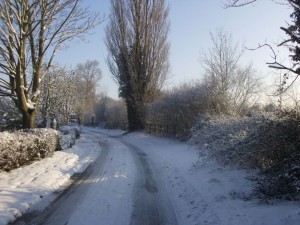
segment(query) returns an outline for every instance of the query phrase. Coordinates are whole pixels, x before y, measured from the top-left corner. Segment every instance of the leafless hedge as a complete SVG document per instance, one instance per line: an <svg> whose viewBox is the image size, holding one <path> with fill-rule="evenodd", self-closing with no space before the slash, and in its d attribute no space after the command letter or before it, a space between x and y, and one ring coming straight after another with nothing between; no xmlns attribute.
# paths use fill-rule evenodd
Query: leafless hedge
<svg viewBox="0 0 300 225"><path fill-rule="evenodd" d="M147 110L147 124L157 124L168 127L168 135L174 136L180 139L187 139L190 134L190 130L197 120L199 114L203 114L207 113L207 99L206 90L204 86L200 83L193 84L184 84L170 91L166 92L157 100L150 105Z"/></svg>

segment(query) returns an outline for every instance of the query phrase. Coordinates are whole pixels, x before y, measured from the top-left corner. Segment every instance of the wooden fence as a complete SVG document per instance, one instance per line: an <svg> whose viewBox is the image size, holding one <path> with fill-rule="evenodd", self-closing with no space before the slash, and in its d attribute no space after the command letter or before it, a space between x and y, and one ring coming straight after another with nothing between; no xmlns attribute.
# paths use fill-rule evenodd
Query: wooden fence
<svg viewBox="0 0 300 225"><path fill-rule="evenodd" d="M146 126L145 131L151 134L163 135L167 135L171 133L168 125L154 124L146 124Z"/></svg>
<svg viewBox="0 0 300 225"><path fill-rule="evenodd" d="M178 126L174 126L158 124L149 124L147 123L145 128L144 131L151 134L160 135L166 135L175 136L180 133L183 132L185 132L185 129L183 129ZM128 130L128 124L126 123L123 124L123 129L126 130Z"/></svg>

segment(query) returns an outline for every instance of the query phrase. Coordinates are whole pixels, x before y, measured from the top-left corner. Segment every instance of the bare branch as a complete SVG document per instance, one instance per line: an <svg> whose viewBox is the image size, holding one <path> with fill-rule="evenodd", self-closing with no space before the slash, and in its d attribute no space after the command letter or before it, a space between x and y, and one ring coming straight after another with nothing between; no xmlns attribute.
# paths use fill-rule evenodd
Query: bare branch
<svg viewBox="0 0 300 225"><path fill-rule="evenodd" d="M224 8L239 7L240 7L251 4L257 1L258 0L227 0L224 4Z"/></svg>

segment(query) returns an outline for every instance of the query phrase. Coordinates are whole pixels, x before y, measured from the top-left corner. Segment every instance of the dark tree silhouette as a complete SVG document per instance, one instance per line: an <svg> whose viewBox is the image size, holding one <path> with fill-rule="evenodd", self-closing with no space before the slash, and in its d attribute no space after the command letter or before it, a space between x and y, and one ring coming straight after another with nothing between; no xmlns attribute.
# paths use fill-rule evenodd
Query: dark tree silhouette
<svg viewBox="0 0 300 225"><path fill-rule="evenodd" d="M119 86L119 96L125 100L127 109L129 128L131 131L145 128L145 110L146 104L152 101L164 83L168 69L168 58L169 46L167 38L169 32L168 11L164 0L111 0L111 14L109 23L106 32L106 44L109 52L108 61L111 71L115 79Z"/></svg>

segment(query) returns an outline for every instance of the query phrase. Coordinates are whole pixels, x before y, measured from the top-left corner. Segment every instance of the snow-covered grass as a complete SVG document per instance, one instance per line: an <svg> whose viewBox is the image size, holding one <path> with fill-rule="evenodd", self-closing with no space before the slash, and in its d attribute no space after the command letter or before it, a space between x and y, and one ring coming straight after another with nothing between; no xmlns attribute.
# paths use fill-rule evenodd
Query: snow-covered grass
<svg viewBox="0 0 300 225"><path fill-rule="evenodd" d="M220 164L214 159L205 154L199 154L199 147L167 138L156 137L142 133L132 133L122 136L123 131L114 131L91 128L84 128L90 132L96 131L101 138L102 133L120 138L136 146L145 152L147 158L154 167L153 171L158 180L157 185L163 185L167 190L176 212L179 224L186 225L198 225L202 224L221 225L261 225L265 224L280 225L298 225L300 220L300 212L299 203L294 201L272 201L267 204L252 196L252 190L255 184L256 171L250 170L239 170L229 166ZM24 212L33 205L43 201L47 202L54 190L61 190L72 174L83 170L89 163L95 160L100 151L99 144L85 132L74 147L65 151L55 152L53 156L7 173L0 173L0 225L5 224ZM105 182L105 190L115 191L123 185L117 185L108 178ZM116 171L120 170L128 162L123 158L124 162L113 166ZM112 145L114 153L123 152L126 150L119 151L122 146ZM105 198L107 205L116 205L115 200ZM97 205L96 199L103 200L100 195L92 200L92 204ZM107 210L115 215L124 215L124 212L116 212ZM100 221L89 221L89 224L98 224Z"/></svg>
<svg viewBox="0 0 300 225"><path fill-rule="evenodd" d="M122 138L143 150L155 164L162 178L172 200L177 213L178 213L179 224L185 224L192 225L197 224L226 225L261 225L265 224L280 225L286 224L293 225L298 225L300 220L300 210L298 202L284 201L273 201L268 204L264 202L252 195L252 191L255 185L256 171L252 170L248 170L236 169L230 166L220 164L212 158L204 154L199 156L199 149L195 146L169 139L156 137L142 133L130 133ZM111 135L120 135L122 131L101 131Z"/></svg>
<svg viewBox="0 0 300 225"><path fill-rule="evenodd" d="M35 162L30 165L26 166L7 172L0 173L0 224L2 225L14 220L17 217L21 215L34 205L43 200L46 200L49 195L55 191L62 189L66 183L74 173L82 172L86 168L88 164L95 160L101 151L99 144L91 139L85 134L73 147L64 151L58 151L54 152L53 156Z"/></svg>

